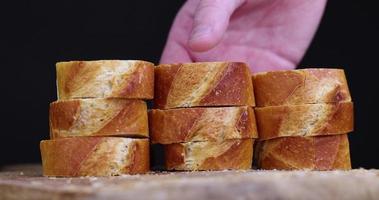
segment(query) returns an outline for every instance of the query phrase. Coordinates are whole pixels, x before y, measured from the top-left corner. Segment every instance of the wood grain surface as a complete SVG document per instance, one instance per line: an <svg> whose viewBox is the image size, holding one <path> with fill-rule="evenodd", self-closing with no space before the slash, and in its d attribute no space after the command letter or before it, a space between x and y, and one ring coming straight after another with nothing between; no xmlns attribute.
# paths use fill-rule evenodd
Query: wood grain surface
<svg viewBox="0 0 379 200"><path fill-rule="evenodd" d="M318 199L377 199L379 195L379 170L369 170L359 169L348 171L328 171L324 172L310 171L268 171L260 170L238 171L203 172L183 172L179 173L165 172L155 172L145 175L133 175L105 178L86 177L80 178L47 178L41 176L41 168L37 165L30 165L2 169L0 173L0 200L17 199L36 199L40 200L49 199L61 200L66 199L171 199L216 199L220 200L225 199Z"/></svg>

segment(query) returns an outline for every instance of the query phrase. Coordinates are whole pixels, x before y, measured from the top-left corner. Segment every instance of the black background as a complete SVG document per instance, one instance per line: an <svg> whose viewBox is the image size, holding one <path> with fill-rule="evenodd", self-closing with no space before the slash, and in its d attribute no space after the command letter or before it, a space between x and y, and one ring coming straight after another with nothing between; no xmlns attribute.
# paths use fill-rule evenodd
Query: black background
<svg viewBox="0 0 379 200"><path fill-rule="evenodd" d="M20 163L40 162L39 141L48 138L48 104L56 99L55 72L55 62L66 60L112 59L142 59L158 63L171 24L177 11L184 1L135 0L109 1L106 4L87 0L89 1L23 1L7 3L1 7L0 80L1 104L0 165ZM312 44L299 66L304 67L324 66L329 67L344 67L355 104L355 132L349 135L353 167L379 168L379 131L375 128L379 126L379 111L377 102L379 90L377 66L379 39L379 15L374 6L366 1L334 1L329 1L320 27Z"/></svg>

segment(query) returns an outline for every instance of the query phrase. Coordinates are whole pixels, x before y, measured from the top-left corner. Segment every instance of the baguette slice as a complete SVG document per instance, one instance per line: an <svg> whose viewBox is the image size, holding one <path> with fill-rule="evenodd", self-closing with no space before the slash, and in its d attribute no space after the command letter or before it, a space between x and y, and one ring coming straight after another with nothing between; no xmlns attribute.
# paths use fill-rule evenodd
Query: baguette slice
<svg viewBox="0 0 379 200"><path fill-rule="evenodd" d="M353 107L353 102L340 102L342 103L330 104L310 104L287 106L274 106L270 107L256 108L255 112L257 120L259 136L260 140L264 140L281 137L290 136L314 136L327 135L344 134L353 131L354 120Z"/></svg>
<svg viewBox="0 0 379 200"><path fill-rule="evenodd" d="M141 137L148 137L148 126L147 107L145 102L141 100L113 99L77 99L73 100L67 100L57 101L50 104L50 135L51 139L66 137L83 136L118 136Z"/></svg>
<svg viewBox="0 0 379 200"><path fill-rule="evenodd" d="M160 110L154 109L149 112L149 124L152 143L168 144L195 141L219 141L229 139L258 138L258 136L253 108L246 106L242 107L231 107L207 108L203 107L199 108L184 108L165 110Z"/></svg>
<svg viewBox="0 0 379 200"><path fill-rule="evenodd" d="M307 104L316 103L330 103L346 101L351 101L351 98L344 71L341 69L301 69L299 70L288 70L258 73L253 76L255 95L257 106L262 107L266 106L289 105Z"/></svg>
<svg viewBox="0 0 379 200"><path fill-rule="evenodd" d="M254 139L235 139L233 140L226 140L219 142L212 142L208 141L202 142L196 142L180 143L164 145L166 169L170 170L187 170L191 171L196 170L215 170L238 169L250 169L252 164L253 150L253 145Z"/></svg>
<svg viewBox="0 0 379 200"><path fill-rule="evenodd" d="M289 170L298 169L321 170L337 170L335 169L346 170L351 169L348 137L345 133L344 135L319 136L317 137L292 137L278 138L259 142L256 149L258 165L261 169L270 169Z"/></svg>
<svg viewBox="0 0 379 200"><path fill-rule="evenodd" d="M170 64L162 64L155 68L155 95L154 102L155 108L164 109L186 107L209 106L242 106L246 105L251 106L255 105L250 71L248 67L245 63L231 62L206 62L202 63Z"/></svg>
<svg viewBox="0 0 379 200"><path fill-rule="evenodd" d="M145 173L149 171L149 143L148 139L135 139L115 137L80 137L78 138L67 138L56 140L47 140L41 141L40 145L44 176L64 176L68 177L83 176L110 176L126 174L130 174Z"/></svg>
<svg viewBox="0 0 379 200"><path fill-rule="evenodd" d="M111 97L118 98L141 99L153 99L154 81L154 64L146 61L124 60L100 60L98 61L82 61L60 62L56 64L57 76L57 81L58 99L94 98L107 98Z"/></svg>

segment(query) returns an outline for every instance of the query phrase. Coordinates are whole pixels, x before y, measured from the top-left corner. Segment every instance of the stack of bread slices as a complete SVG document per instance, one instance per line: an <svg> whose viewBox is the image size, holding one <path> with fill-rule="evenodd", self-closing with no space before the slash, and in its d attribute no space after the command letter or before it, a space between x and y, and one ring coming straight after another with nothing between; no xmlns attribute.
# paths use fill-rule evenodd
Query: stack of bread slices
<svg viewBox="0 0 379 200"><path fill-rule="evenodd" d="M207 62L203 63L171 64L163 64L156 67L155 72L155 90L154 109L149 112L150 136L153 143L164 144L165 162L167 170L212 170L235 169L250 169L252 164L254 138L258 137L254 113L252 108L255 104L250 70L246 64L234 62Z"/></svg>
<svg viewBox="0 0 379 200"><path fill-rule="evenodd" d="M149 151L147 107L143 99L152 99L154 94L154 66L151 62L139 61L102 60L98 61L84 61L62 62L56 64L58 100L50 104L50 140L41 141L40 145L41 151L44 175L49 176L106 176L141 173L149 171Z"/></svg>
<svg viewBox="0 0 379 200"><path fill-rule="evenodd" d="M300 70L278 71L254 74L253 79L257 107L255 111L257 119L260 141L256 149L256 158L258 162L258 166L263 169L303 169L318 170L351 169L349 149L349 144L347 134L353 130L353 107L344 71L339 69L304 69Z"/></svg>
<svg viewBox="0 0 379 200"><path fill-rule="evenodd" d="M313 69L287 70L259 73L252 75L247 64L238 62L213 62L174 64L162 64L155 67L151 62L131 60L100 60L98 61L83 61L61 62L56 64L58 100L50 104L50 140L45 140L40 143L44 176L108 176L149 172L149 135L153 144L162 144L164 148L166 169L171 170L205 170L250 169L253 161L253 145L259 134L259 139L255 149L255 158L259 169L305 169L316 170L351 169L348 135L353 129L353 106L344 71L340 69ZM154 98L154 108L148 112L145 100Z"/></svg>

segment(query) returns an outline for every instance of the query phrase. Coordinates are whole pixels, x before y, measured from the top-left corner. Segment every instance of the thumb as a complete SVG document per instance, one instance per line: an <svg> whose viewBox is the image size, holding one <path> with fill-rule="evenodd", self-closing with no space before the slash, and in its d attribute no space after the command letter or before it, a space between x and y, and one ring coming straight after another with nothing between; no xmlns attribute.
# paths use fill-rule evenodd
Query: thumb
<svg viewBox="0 0 379 200"><path fill-rule="evenodd" d="M234 10L243 4L246 0L200 0L197 8L195 12L192 30L188 44L192 51L206 51L212 48L218 44L222 38L224 33L226 30L229 23L230 16L233 14Z"/></svg>

